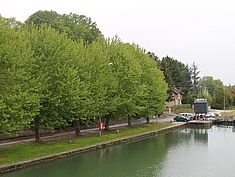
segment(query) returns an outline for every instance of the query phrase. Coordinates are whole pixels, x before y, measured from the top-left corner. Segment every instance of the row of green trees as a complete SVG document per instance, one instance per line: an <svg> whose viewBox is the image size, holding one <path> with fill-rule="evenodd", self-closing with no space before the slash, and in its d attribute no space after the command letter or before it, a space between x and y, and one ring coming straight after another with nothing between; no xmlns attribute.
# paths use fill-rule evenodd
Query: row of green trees
<svg viewBox="0 0 235 177"><path fill-rule="evenodd" d="M105 120L108 129L110 120L114 119L127 118L129 126L132 118L145 117L147 120L165 110L165 101L171 99L171 89L176 87L184 92L184 103L193 103L194 98L207 98L214 108L221 108L224 102L223 95L226 95L226 105L234 105L234 87L224 87L222 82L206 76L200 80L198 67L194 64L190 67L168 56L160 59L153 53L148 53L135 44L123 43L119 38L105 39L95 23L85 16L74 14L65 14L61 15L53 11L39 11L32 15L23 24L12 19L0 18L0 133L6 134L19 131L26 128L32 128L35 132L36 141L40 140L40 129L45 128L53 129L63 127L74 126L78 136L80 129L80 124L86 122L93 122L101 118Z"/></svg>
<svg viewBox="0 0 235 177"><path fill-rule="evenodd" d="M74 125L78 135L80 131L80 124L84 122L94 121L95 119L104 118L108 129L110 119L121 118L127 118L130 125L130 118L141 117L150 118L162 112L165 108L165 102L167 95L167 85L164 79L163 73L158 68L156 62L142 49L134 44L123 43L120 39L116 38L112 39L104 39L102 35L91 40L81 37L75 38L75 33L69 33L68 27L65 31L58 30L45 24L35 25L28 20L23 24L17 22L11 19L0 18L0 132L5 134L19 131L26 128L34 128L36 140L40 141L40 128L52 128L65 127ZM74 23L72 29L78 28L80 30L82 25L73 19ZM83 27L88 31L93 29L85 25ZM64 23L60 18L59 22ZM93 27L96 27L93 22ZM69 17L74 16L70 14ZM62 17L68 17L64 15Z"/></svg>
<svg viewBox="0 0 235 177"><path fill-rule="evenodd" d="M224 86L223 82L218 79L214 79L213 77L209 76L204 76L200 81L198 87L198 96L202 98L206 98L209 102L212 108L221 109L229 109L234 107L235 103L235 87L233 86Z"/></svg>

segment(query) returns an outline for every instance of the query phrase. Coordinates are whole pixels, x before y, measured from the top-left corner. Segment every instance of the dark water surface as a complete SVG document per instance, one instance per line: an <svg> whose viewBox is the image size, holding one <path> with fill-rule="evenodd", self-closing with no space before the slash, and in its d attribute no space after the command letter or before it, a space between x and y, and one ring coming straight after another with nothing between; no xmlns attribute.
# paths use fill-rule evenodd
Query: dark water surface
<svg viewBox="0 0 235 177"><path fill-rule="evenodd" d="M70 159L57 161L52 163L30 168L23 170L3 175L0 175L0 177L235 177L235 129L232 127L222 127L214 126L209 129L193 129L187 128L176 130L166 134L136 142L115 146L75 157Z"/></svg>

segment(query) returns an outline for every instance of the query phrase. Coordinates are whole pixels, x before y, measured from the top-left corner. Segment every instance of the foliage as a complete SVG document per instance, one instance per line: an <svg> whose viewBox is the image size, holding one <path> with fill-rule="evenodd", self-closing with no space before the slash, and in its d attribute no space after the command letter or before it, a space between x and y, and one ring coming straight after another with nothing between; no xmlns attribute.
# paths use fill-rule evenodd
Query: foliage
<svg viewBox="0 0 235 177"><path fill-rule="evenodd" d="M201 88L202 89L206 90L209 94L213 96L218 88L223 87L223 83L219 80L215 80L212 76L204 76L199 83L199 85Z"/></svg>
<svg viewBox="0 0 235 177"><path fill-rule="evenodd" d="M226 103L226 109L234 109L235 105L235 86L231 86L230 84L230 86L226 86L225 89L226 101L225 99Z"/></svg>
<svg viewBox="0 0 235 177"><path fill-rule="evenodd" d="M182 88L184 92L185 91L191 87L191 78L190 71L187 65L185 65L182 63L174 59L167 56L168 57L164 57L161 62L161 69L163 70L165 77L166 80L170 87L173 87Z"/></svg>
<svg viewBox="0 0 235 177"><path fill-rule="evenodd" d="M30 74L28 70L31 61L32 55L29 43L26 39L27 33L21 30L15 30L11 24L7 21L1 18L0 19L0 131L4 133L8 133L15 132L24 128L27 128L34 117L38 115L39 107L39 100L37 95L32 92L33 83L30 79ZM14 24L14 22L11 23Z"/></svg>
<svg viewBox="0 0 235 177"><path fill-rule="evenodd" d="M195 95L193 94L191 90L189 91L184 95L183 100L183 104L191 104L192 105L193 104L195 99Z"/></svg>
<svg viewBox="0 0 235 177"><path fill-rule="evenodd" d="M204 76L199 83L199 89L198 96L201 98L207 98L209 103L210 104L212 108L223 109L224 101L224 88L223 83L219 80L214 80L214 78L210 76Z"/></svg>
<svg viewBox="0 0 235 177"><path fill-rule="evenodd" d="M55 29L61 33L66 33L71 39L76 40L83 40L87 43L90 43L102 37L102 35L95 22L92 22L91 18L89 18L83 15L79 15L71 13L67 15L68 14L65 14L61 15L54 11L42 11L40 10L30 16L25 22L27 24L32 24L32 23L39 26L47 24L46 25L51 27Z"/></svg>
<svg viewBox="0 0 235 177"><path fill-rule="evenodd" d="M188 66L172 58L167 56L167 57L162 58L160 65L160 67L164 74L166 82L168 83L169 89L169 98L170 100L171 90L175 87L183 91L184 94L187 95L187 93L190 89L192 87L191 74L190 70Z"/></svg>
<svg viewBox="0 0 235 177"><path fill-rule="evenodd" d="M143 117L150 118L161 113L165 106L167 86L162 72L156 64L156 59L150 56L145 50L134 44L123 43L119 38L108 39L100 38L101 34L96 28L96 24L91 22L87 17L74 14L64 15L60 15L52 11L39 11L31 16L24 25L11 25L16 23L13 21L10 22L2 19L0 31L1 38L0 45L2 46L0 50L1 62L0 80L1 84L0 102L1 132L5 133L20 130L24 128L30 127L34 128L36 141L40 141L40 128L47 128L53 129L58 128L63 128L74 124L77 135L80 130L80 123L89 122L102 118L107 120L118 118Z"/></svg>
<svg viewBox="0 0 235 177"><path fill-rule="evenodd" d="M82 92L80 89L81 85L77 71L73 66L73 62L76 57L76 49L73 41L69 39L64 35L60 34L53 29L46 27L40 27L28 26L27 31L29 35L28 37L30 41L32 52L33 50L33 56L31 68L31 79L37 83L38 87L34 91L39 95L40 99L40 113L37 118L37 125L34 127L39 126L39 123L45 127L49 128L53 128L63 126L67 124L66 120L75 115L76 110L79 103L79 97Z"/></svg>
<svg viewBox="0 0 235 177"><path fill-rule="evenodd" d="M22 26L22 23L18 21L14 18L7 18L1 17L1 14L0 16L1 20L4 21L5 25L9 27L10 28L18 28Z"/></svg>
<svg viewBox="0 0 235 177"><path fill-rule="evenodd" d="M204 76L199 83L199 94L198 92L199 97L206 98L208 99L211 104L212 109L213 108L220 109L229 109L229 108L234 106L235 104L235 87L233 86L224 86L221 80L215 79L211 76Z"/></svg>
<svg viewBox="0 0 235 177"><path fill-rule="evenodd" d="M138 58L142 61L140 61L143 73L142 72L141 81L142 83L145 87L144 93L146 94L142 103L144 105L145 109L142 110L142 114L146 117L151 118L156 115L158 115L163 112L165 108L165 104L167 96L167 84L164 80L164 76L162 72L158 69L158 64L156 64L157 57L154 58L150 57L150 58L142 53L142 57ZM141 101L141 98L137 99Z"/></svg>
<svg viewBox="0 0 235 177"><path fill-rule="evenodd" d="M146 53L150 56L149 57L153 59L154 61L155 59L155 63L156 62L158 67L160 68L161 62L160 58L155 54L155 53L151 52Z"/></svg>
<svg viewBox="0 0 235 177"><path fill-rule="evenodd" d="M162 112L164 108L166 98L166 94L167 86L164 80L163 74L158 68L154 60L147 55L144 50L135 45L127 44L123 44L117 39L111 42L111 46L115 46L112 58L116 59L111 61L113 64L113 73L116 78L118 82L117 89L118 89L117 94L120 101L115 114L119 115L122 117L137 117L141 116L146 117L151 117Z"/></svg>
<svg viewBox="0 0 235 177"><path fill-rule="evenodd" d="M173 106L173 110L178 111L178 110L187 109L191 109L192 107L192 105L190 104L182 104L180 105L175 105Z"/></svg>
<svg viewBox="0 0 235 177"><path fill-rule="evenodd" d="M198 86L200 80L199 73L200 75L200 71L198 71L198 66L193 62L192 66L190 68L192 83L192 87L191 91L192 89L191 93L192 91L192 96L194 99L197 98L198 92L198 88L199 84Z"/></svg>

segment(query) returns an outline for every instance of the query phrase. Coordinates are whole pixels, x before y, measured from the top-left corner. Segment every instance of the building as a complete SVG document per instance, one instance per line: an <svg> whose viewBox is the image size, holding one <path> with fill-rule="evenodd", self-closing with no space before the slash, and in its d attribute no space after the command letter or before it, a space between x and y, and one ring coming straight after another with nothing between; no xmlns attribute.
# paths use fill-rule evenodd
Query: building
<svg viewBox="0 0 235 177"><path fill-rule="evenodd" d="M173 89L171 91L171 95L172 99L171 99L174 103L174 105L181 105L182 104L183 94L182 90L180 89L175 88L177 87L173 87Z"/></svg>

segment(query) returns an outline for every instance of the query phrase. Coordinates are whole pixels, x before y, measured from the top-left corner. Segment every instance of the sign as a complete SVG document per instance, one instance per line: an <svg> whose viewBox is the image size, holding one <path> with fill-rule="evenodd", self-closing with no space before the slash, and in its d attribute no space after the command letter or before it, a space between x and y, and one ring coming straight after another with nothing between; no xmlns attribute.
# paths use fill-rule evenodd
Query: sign
<svg viewBox="0 0 235 177"><path fill-rule="evenodd" d="M104 130L105 128L105 126L103 122L99 122L99 127L98 125L99 130Z"/></svg>

